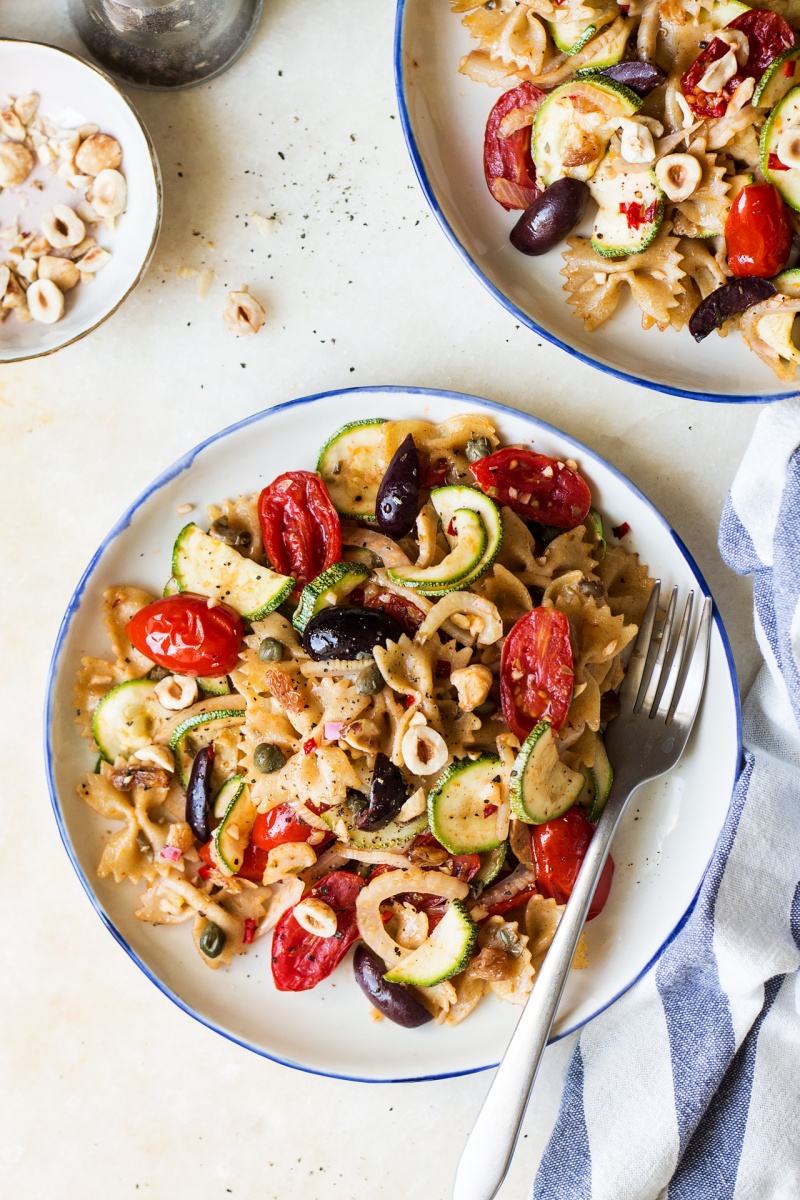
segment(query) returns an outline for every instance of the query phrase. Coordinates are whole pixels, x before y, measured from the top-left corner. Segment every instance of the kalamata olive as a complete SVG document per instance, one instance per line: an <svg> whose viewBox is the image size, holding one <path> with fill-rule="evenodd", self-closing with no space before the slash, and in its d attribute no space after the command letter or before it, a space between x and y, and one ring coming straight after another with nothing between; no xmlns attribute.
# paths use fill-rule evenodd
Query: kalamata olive
<svg viewBox="0 0 800 1200"><path fill-rule="evenodd" d="M638 60L631 60L622 62L603 69L600 74L626 86L640 96L644 97L666 80L667 76L664 71L652 63Z"/></svg>
<svg viewBox="0 0 800 1200"><path fill-rule="evenodd" d="M369 805L355 816L355 825L362 831L371 832L382 829L395 817L407 799L407 791L404 778L400 769L385 754L378 752L376 757L369 797Z"/></svg>
<svg viewBox="0 0 800 1200"><path fill-rule="evenodd" d="M303 646L310 657L316 660L335 659L354 659L362 652L367 655L371 655L375 645L385 646L388 641L398 642L403 633L402 627L395 619L380 610L351 606L335 606L322 610L309 621L303 634Z"/></svg>
<svg viewBox="0 0 800 1200"><path fill-rule="evenodd" d="M403 985L386 981L383 977L386 969L379 959L363 945L359 945L356 949L353 962L355 979L373 1006L388 1019L405 1028L415 1028L432 1020L432 1016L424 1007Z"/></svg>
<svg viewBox="0 0 800 1200"><path fill-rule="evenodd" d="M728 318L770 298L776 291L775 286L768 280L753 276L743 278L724 284L708 295L695 309L689 321L689 331L697 342L701 341L714 330L720 328Z"/></svg>
<svg viewBox="0 0 800 1200"><path fill-rule="evenodd" d="M199 944L201 951L208 957L212 959L217 958L224 948L227 938L225 932L214 922L208 921L200 935Z"/></svg>
<svg viewBox="0 0 800 1200"><path fill-rule="evenodd" d="M359 814L367 809L369 805L369 797L363 792L353 787L346 788L345 803L348 808L354 815Z"/></svg>
<svg viewBox="0 0 800 1200"><path fill-rule="evenodd" d="M523 253L534 256L544 254L560 243L582 218L590 195L589 187L585 182L569 177L555 180L525 211L511 231L510 238L512 245Z"/></svg>
<svg viewBox="0 0 800 1200"><path fill-rule="evenodd" d="M187 787L186 804L186 820L196 837L203 843L207 842L211 836L209 799L210 795L211 775L214 759L214 748L212 744L200 749L194 757Z"/></svg>
<svg viewBox="0 0 800 1200"><path fill-rule="evenodd" d="M266 662L274 662L281 661L285 652L285 647L279 640L273 637L266 637L259 642L258 651L258 656L261 661Z"/></svg>
<svg viewBox="0 0 800 1200"><path fill-rule="evenodd" d="M414 528L419 506L420 484L420 461L413 437L410 433L403 441L394 455L381 481L376 500L376 518L378 526L387 535L394 538L405 536Z"/></svg>

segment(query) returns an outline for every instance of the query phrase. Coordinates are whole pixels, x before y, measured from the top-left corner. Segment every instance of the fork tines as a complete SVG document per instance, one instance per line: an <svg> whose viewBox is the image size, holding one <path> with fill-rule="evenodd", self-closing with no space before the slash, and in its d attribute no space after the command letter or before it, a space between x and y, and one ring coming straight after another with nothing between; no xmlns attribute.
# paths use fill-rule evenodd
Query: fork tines
<svg viewBox="0 0 800 1200"><path fill-rule="evenodd" d="M656 580L639 631L620 693L621 703L634 714L642 713L650 718L661 717L668 725L674 721L692 724L702 695L709 653L712 607L710 595L705 597L693 646L689 645L695 592L690 590L679 626L675 633L678 588L673 588L659 634L655 633L661 589L661 580Z"/></svg>

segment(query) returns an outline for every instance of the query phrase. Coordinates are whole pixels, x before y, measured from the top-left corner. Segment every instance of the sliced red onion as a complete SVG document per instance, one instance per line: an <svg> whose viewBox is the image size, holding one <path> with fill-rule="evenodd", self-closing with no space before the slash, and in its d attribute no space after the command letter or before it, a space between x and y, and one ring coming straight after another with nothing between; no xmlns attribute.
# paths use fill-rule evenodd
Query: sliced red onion
<svg viewBox="0 0 800 1200"><path fill-rule="evenodd" d="M170 846L164 846L160 853L161 857L171 862L178 862L181 857L181 852L178 847Z"/></svg>
<svg viewBox="0 0 800 1200"><path fill-rule="evenodd" d="M338 739L345 724L342 720L335 722L325 722L323 729L325 741L334 741Z"/></svg>

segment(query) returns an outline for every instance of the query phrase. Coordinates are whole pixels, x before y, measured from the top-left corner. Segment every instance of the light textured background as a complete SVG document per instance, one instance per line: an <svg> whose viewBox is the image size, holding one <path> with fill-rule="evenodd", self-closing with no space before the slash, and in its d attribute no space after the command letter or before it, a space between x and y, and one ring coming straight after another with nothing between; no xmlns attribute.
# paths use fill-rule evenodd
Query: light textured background
<svg viewBox="0 0 800 1200"><path fill-rule="evenodd" d="M487 1085L481 1075L440 1083L373 1087L314 1078L261 1060L192 1022L158 993L106 934L74 877L52 820L41 761L41 713L50 648L72 589L98 542L131 499L182 451L225 424L291 396L356 384L398 383L460 389L526 409L586 441L632 478L666 514L706 572L728 627L744 685L756 669L748 584L729 575L716 551L716 526L726 492L758 409L683 401L628 386L581 365L518 326L467 273L440 233L417 188L396 117L392 67L393 7L370 0L331 0L323 6L268 0L261 29L247 57L214 84L176 95L132 93L156 143L165 181L165 224L153 264L142 286L117 315L87 339L54 357L1 370L0 379L0 473L4 580L0 636L5 676L0 708L4 744L0 832L6 906L0 950L0 1193L5 1196L100 1200L153 1196L198 1199L259 1196L264 1200L358 1200L372 1194L446 1200L459 1151ZM549 1049L502 1200L525 1196L556 1111L572 1038ZM53 0L2 4L3 34L79 47ZM220 324L226 290L246 283L268 308L268 323L257 339L235 340ZM179 266L212 267L217 279L203 302ZM266 238L247 219L252 210L279 217Z"/></svg>

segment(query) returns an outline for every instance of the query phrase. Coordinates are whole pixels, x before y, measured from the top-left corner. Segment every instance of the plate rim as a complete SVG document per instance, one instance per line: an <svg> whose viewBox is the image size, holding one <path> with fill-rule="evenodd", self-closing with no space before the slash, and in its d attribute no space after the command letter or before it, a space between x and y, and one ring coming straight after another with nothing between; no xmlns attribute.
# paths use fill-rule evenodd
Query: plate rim
<svg viewBox="0 0 800 1200"><path fill-rule="evenodd" d="M47 672L43 716L43 745L46 780L57 829L68 858L94 910L109 933L155 987L195 1021L237 1045L273 1062L310 1074L352 1082L376 1084L426 1082L459 1077L497 1068L498 1062L433 1074L394 1077L366 1077L319 1069L281 1056L234 1034L212 1018L201 1015L156 975L119 931L105 911L79 861L68 832L55 781L53 737L56 682L67 636L96 566L112 542L127 529L139 508L156 492L191 465L206 448L240 430L268 419L269 415L329 398L400 393L475 404L525 421L575 445L586 458L600 463L645 503L672 538L697 579L704 595L712 596L706 580L691 552L655 504L621 471L592 448L553 425L520 409L467 393L452 390L398 385L378 385L325 390L288 400L249 415L209 435L159 473L128 506L97 547L73 591L60 622ZM646 974L688 921L716 850L721 828L714 849L702 872L697 889L677 923L642 969L589 1017L565 1029L549 1039L552 1043L568 1036L602 1014ZM721 639L732 686L736 718L737 758L734 787L742 768L742 715L738 678L729 640L718 606L714 604L713 618Z"/></svg>
<svg viewBox="0 0 800 1200"><path fill-rule="evenodd" d="M504 309L524 326L582 363L618 379L644 387L650 390L677 397L711 403L750 404L777 402L787 398L793 392L769 392L738 395L697 391L658 383L600 361L575 348L544 328L520 308L491 281L460 240L444 213L428 176L414 132L406 99L405 76L403 61L404 20L408 0L397 0L393 45L395 88L399 114L407 150L420 187L435 218L451 245L472 274Z"/></svg>

